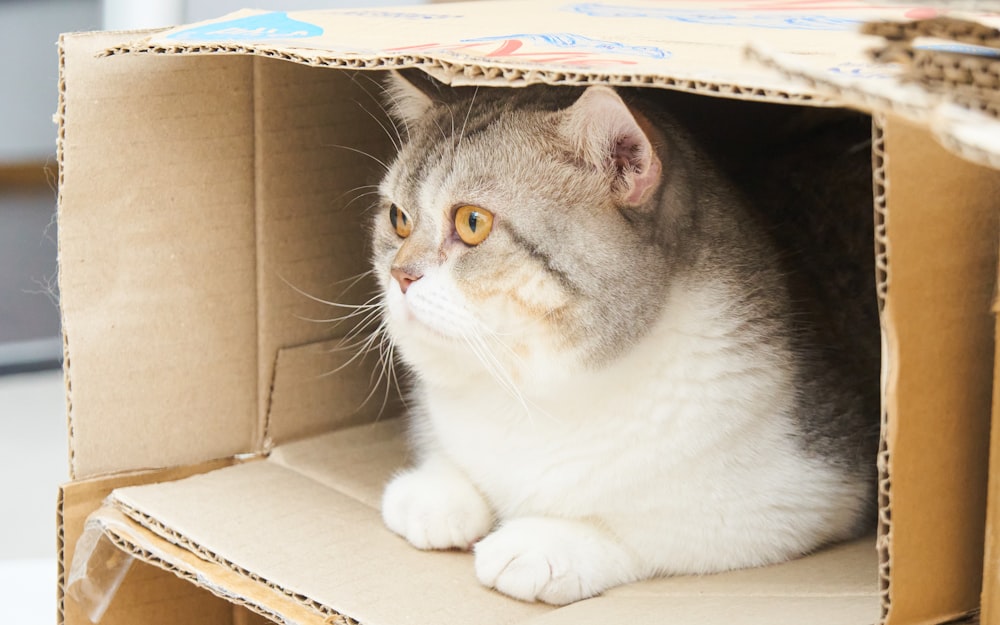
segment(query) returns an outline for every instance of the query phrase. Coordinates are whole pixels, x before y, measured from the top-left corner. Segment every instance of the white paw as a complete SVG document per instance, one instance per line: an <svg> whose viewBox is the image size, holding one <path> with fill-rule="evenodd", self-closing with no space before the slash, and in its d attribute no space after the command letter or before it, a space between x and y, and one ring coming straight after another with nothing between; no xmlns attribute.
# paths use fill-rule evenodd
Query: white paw
<svg viewBox="0 0 1000 625"><path fill-rule="evenodd" d="M420 549L447 549L456 548L467 550L491 529L493 522L492 514L485 500L472 484L456 470L437 466L422 466L399 474L386 486L382 501L382 517L387 527Z"/></svg>
<svg viewBox="0 0 1000 625"><path fill-rule="evenodd" d="M521 518L509 522L475 545L475 565L477 577L481 583L517 599L562 605L597 595L608 588L638 579L637 568L619 545L601 531L587 524L568 520L541 518Z"/></svg>

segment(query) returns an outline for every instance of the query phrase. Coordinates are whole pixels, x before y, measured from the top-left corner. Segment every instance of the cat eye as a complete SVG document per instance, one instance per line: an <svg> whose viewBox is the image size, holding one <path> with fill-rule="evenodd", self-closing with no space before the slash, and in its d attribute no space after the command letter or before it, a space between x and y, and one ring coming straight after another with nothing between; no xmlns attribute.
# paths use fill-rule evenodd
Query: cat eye
<svg viewBox="0 0 1000 625"><path fill-rule="evenodd" d="M389 210L389 218L391 224L399 237L406 238L412 233L412 222L408 214L393 203Z"/></svg>
<svg viewBox="0 0 1000 625"><path fill-rule="evenodd" d="M490 211L476 206L464 205L457 209L455 217L455 228L458 235L463 242L472 246L479 245L489 236L493 225L493 215Z"/></svg>

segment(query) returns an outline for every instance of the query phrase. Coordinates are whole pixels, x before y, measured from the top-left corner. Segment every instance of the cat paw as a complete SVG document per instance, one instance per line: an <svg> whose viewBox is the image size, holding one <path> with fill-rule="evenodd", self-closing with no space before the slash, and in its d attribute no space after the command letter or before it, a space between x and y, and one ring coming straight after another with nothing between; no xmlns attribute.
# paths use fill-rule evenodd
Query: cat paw
<svg viewBox="0 0 1000 625"><path fill-rule="evenodd" d="M609 588L637 579L633 565L624 550L607 535L596 528L581 522L543 518L521 518L509 522L475 545L475 567L477 576L481 584L523 601L540 601L555 605L563 605L597 595Z"/></svg>
<svg viewBox="0 0 1000 625"><path fill-rule="evenodd" d="M469 481L456 470L435 466L423 466L398 474L387 486L383 494L381 509L384 524L419 549L468 549L491 529L493 522L492 512L483 497Z"/></svg>

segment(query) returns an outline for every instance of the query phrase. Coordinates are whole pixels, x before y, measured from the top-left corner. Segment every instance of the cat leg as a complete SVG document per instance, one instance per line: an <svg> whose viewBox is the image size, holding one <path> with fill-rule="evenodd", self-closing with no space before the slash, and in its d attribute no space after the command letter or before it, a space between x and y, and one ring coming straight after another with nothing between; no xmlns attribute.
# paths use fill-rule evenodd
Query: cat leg
<svg viewBox="0 0 1000 625"><path fill-rule="evenodd" d="M605 590L640 578L640 566L632 555L609 534L589 523L574 520L540 517L526 517L507 521L497 530L475 545L475 566L478 579L485 585L518 599L562 605L599 594Z"/></svg>
<svg viewBox="0 0 1000 625"><path fill-rule="evenodd" d="M430 460L396 475L387 486L383 494L381 509L384 522L389 529L405 538L418 549L447 549L456 548L467 550L480 538L488 533L493 525L493 515L487 502L472 483L455 467L443 460Z"/></svg>

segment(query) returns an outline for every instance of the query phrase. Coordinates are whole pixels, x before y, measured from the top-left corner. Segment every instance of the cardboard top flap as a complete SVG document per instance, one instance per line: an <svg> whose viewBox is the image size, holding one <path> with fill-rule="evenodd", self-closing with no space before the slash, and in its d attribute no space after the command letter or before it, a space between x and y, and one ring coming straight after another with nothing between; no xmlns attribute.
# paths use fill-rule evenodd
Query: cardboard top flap
<svg viewBox="0 0 1000 625"><path fill-rule="evenodd" d="M746 60L741 50L747 40L762 39L783 52L795 52L819 59L833 72L854 70L853 60L845 67L843 50L866 38L855 31L863 21L907 17L913 10L905 8L866 8L848 0L833 0L815 8L811 3L651 1L566 2L562 0L499 3L483 2L400 8L286 12L241 11L218 19L162 31L134 43L109 49L109 53L245 53L280 58L306 64L361 69L420 65L445 83L515 85L530 83L577 84L595 80L618 85L659 86L736 98L823 103L814 90Z"/></svg>
<svg viewBox="0 0 1000 625"><path fill-rule="evenodd" d="M402 460L403 443L399 419L335 432L276 449L270 458L178 481L116 490L109 500L112 511L98 513L108 524L121 526L121 513L139 528L130 533L143 536L143 550L132 550L138 557L190 563L190 554L204 559L211 574L211 591L257 605L258 612L287 617L289 597L317 614L316 622L337 613L371 625L436 622L441 625L578 622L559 617L553 607L512 600L477 584L470 553L418 551L383 527L377 507L382 486ZM643 613L683 624L731 623L733 613L721 607L750 599L761 614L819 615L830 609L844 623L844 614L862 615L856 622L873 621L878 611L875 554L871 539L862 539L781 565L708 576L652 580L612 589L601 597L566 607L567 615L579 619L580 609L632 622L621 615Z"/></svg>
<svg viewBox="0 0 1000 625"><path fill-rule="evenodd" d="M1000 17L985 13L954 13L914 21L880 20L865 24L861 32L880 37L845 50L845 54L854 58L860 70L852 72L830 72L822 60L781 50L769 42L755 42L747 49L749 57L830 97L862 110L898 114L930 128L944 146L964 157L982 164L1000 168L1000 98L997 94L1000 83Z"/></svg>

